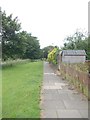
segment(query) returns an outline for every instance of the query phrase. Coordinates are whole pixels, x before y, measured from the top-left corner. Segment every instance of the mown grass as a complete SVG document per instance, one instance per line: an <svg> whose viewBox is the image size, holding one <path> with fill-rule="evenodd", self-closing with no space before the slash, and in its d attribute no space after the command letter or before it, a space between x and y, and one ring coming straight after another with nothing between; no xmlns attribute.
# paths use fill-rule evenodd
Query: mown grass
<svg viewBox="0 0 90 120"><path fill-rule="evenodd" d="M2 69L0 65L0 118L2 118Z"/></svg>
<svg viewBox="0 0 90 120"><path fill-rule="evenodd" d="M39 61L40 62L31 62L23 64L18 64L11 67L9 67L3 68L2 73L2 81L3 79L2 86L2 117L5 118L39 118L40 116L40 110L39 106L40 100L40 92L42 83L43 75L43 62Z"/></svg>

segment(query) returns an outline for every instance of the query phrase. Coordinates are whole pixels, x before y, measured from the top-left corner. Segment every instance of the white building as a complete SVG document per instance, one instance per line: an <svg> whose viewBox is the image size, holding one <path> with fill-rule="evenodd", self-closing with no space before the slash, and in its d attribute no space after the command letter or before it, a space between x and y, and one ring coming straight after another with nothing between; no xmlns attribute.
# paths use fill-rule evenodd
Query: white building
<svg viewBox="0 0 90 120"><path fill-rule="evenodd" d="M86 59L86 54L85 50L64 50L60 53L61 61L61 62L70 63L82 63L83 62L84 63Z"/></svg>

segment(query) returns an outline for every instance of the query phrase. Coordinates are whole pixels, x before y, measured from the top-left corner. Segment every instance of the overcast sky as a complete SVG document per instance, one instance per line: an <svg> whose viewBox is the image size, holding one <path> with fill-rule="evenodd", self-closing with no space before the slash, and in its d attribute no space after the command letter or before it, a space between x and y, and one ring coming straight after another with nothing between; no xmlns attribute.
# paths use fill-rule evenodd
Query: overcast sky
<svg viewBox="0 0 90 120"><path fill-rule="evenodd" d="M59 47L63 45L63 40L69 35L73 35L71 34L75 33L76 29L81 29L85 31L88 31L88 0L0 0L0 4L2 8L2 10L5 10L8 15L12 13L15 18L17 15L22 25L22 29L27 31L28 32L32 33L32 35L37 36L40 41L41 48L42 48L48 45L58 45Z"/></svg>

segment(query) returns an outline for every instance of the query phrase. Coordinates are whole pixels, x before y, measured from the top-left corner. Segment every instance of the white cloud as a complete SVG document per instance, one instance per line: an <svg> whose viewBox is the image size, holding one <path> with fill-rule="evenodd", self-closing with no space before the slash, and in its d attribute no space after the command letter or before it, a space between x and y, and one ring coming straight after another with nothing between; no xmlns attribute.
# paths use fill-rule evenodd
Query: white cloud
<svg viewBox="0 0 90 120"><path fill-rule="evenodd" d="M7 15L8 14L12 13L19 18L21 23L22 23L22 28L27 31L32 33L33 35L37 36L40 41L41 47L43 47L52 44L60 46L63 44L63 40L66 36L74 33L77 28L81 28L87 30L88 26L88 0L3 0L0 2L3 10L6 10Z"/></svg>

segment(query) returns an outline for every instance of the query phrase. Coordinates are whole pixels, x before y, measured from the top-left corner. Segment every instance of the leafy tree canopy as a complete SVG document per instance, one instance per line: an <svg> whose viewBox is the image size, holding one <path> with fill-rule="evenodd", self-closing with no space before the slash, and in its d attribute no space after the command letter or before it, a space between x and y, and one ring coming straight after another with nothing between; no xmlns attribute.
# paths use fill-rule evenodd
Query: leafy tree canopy
<svg viewBox="0 0 90 120"><path fill-rule="evenodd" d="M85 34L78 31L77 32L72 35L73 36L68 36L65 40L64 47L61 49L66 50L66 49L79 50L85 50L87 55L87 59L90 59L90 52L89 47L89 43L90 39L89 41L90 37L86 37L88 36L86 35Z"/></svg>
<svg viewBox="0 0 90 120"><path fill-rule="evenodd" d="M21 23L19 23L18 18L18 17L13 18L11 13L8 17L5 12L6 11L2 12L2 58L3 60L7 60L9 58L15 59L20 58L24 59L26 58L33 59L37 59L41 57L40 53L40 49L39 40L38 41L37 37L31 35L31 33L27 33L26 31L22 31L21 33Z"/></svg>

